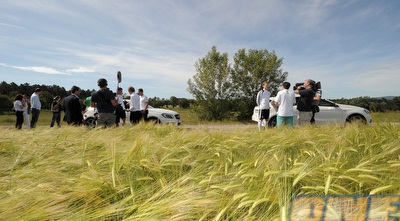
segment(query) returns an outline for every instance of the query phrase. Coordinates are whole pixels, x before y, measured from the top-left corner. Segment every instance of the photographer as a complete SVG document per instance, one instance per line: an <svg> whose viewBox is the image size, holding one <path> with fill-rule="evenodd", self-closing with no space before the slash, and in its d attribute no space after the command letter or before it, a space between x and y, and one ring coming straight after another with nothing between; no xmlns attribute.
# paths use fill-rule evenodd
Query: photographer
<svg viewBox="0 0 400 221"><path fill-rule="evenodd" d="M303 85L297 87L294 91L294 93L299 94L300 98L297 104L297 110L299 111L298 120L298 124L301 125L306 125L311 123L312 124L314 120L313 120L315 112L313 110L313 104L314 96L316 100L321 98L320 97L320 96L315 97L315 92L313 88L315 83L312 79L308 79L304 81Z"/></svg>
<svg viewBox="0 0 400 221"><path fill-rule="evenodd" d="M54 97L51 105L52 117L51 123L50 125L51 129L53 127L56 122L57 124L57 126L60 127L60 117L61 103L60 105L61 97L59 96L55 96L57 97Z"/></svg>

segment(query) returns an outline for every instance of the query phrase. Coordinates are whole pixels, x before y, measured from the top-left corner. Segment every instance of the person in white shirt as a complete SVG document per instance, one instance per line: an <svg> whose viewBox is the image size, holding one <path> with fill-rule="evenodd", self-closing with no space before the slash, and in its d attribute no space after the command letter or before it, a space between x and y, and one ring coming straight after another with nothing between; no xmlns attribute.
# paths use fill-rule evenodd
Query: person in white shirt
<svg viewBox="0 0 400 221"><path fill-rule="evenodd" d="M130 86L128 89L128 93L131 95L130 98L129 102L130 120L131 124L136 124L140 122L141 118L140 103L140 99L139 95L135 93L135 91L134 87Z"/></svg>
<svg viewBox="0 0 400 221"><path fill-rule="evenodd" d="M277 119L277 127L281 127L283 125L291 126L292 127L294 126L293 119L293 106L296 102L295 96L293 92L289 90L290 86L290 82L283 82L282 86L282 90L278 92L277 96L275 98L275 105L278 106Z"/></svg>
<svg viewBox="0 0 400 221"><path fill-rule="evenodd" d="M143 89L141 88L138 89L138 94L140 97L140 108L142 115L142 119L143 117L144 121L145 121L149 120L147 119L148 113L148 102L149 104L147 96L146 97L143 93Z"/></svg>
<svg viewBox="0 0 400 221"><path fill-rule="evenodd" d="M259 118L258 127L259 131L261 131L261 127L264 123L264 125L267 129L267 121L269 118L270 111L269 108L270 92L267 90L269 86L269 82L265 81L263 83L263 89L259 91L257 95L256 102L259 108Z"/></svg>
<svg viewBox="0 0 400 221"><path fill-rule="evenodd" d="M119 87L117 90L116 99L117 97L117 104L115 112L116 118L115 123L115 127L118 127L119 125L120 120L122 120L122 126L125 126L126 120L126 109L125 104L123 100L123 89Z"/></svg>
<svg viewBox="0 0 400 221"><path fill-rule="evenodd" d="M16 114L16 121L15 128L20 129L21 129L24 121L23 114L24 105L23 100L22 102L23 96L21 94L17 94L14 99L14 103L13 109L15 110Z"/></svg>
<svg viewBox="0 0 400 221"><path fill-rule="evenodd" d="M42 92L43 91L39 88L36 88L34 93L32 94L30 99L31 107L32 118L31 121L31 128L35 128L36 126L36 124L39 118L41 107L41 103L39 97Z"/></svg>

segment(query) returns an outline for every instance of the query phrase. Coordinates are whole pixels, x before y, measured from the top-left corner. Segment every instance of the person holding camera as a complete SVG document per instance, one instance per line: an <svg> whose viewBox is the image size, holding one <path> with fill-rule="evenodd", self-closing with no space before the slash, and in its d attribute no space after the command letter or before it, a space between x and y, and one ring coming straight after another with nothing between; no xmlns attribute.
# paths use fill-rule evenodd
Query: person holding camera
<svg viewBox="0 0 400 221"><path fill-rule="evenodd" d="M258 127L259 131L261 131L261 127L264 121L265 128L266 127L267 129L267 121L269 118L270 113L269 104L270 97L271 93L268 91L269 83L266 81L264 81L262 90L259 91L257 95L256 102L259 107L259 118Z"/></svg>
<svg viewBox="0 0 400 221"><path fill-rule="evenodd" d="M51 123L50 126L52 128L56 122L58 127L60 127L60 117L61 103L60 105L61 97L59 96L55 96L57 97L54 97L51 105L52 117Z"/></svg>
<svg viewBox="0 0 400 221"><path fill-rule="evenodd" d="M300 98L297 104L297 110L299 111L298 120L298 124L301 125L305 125L310 124L313 117L313 101L315 94L314 90L313 89L314 81L310 79L308 79L304 81L303 85L297 87L297 89L293 92L300 95Z"/></svg>

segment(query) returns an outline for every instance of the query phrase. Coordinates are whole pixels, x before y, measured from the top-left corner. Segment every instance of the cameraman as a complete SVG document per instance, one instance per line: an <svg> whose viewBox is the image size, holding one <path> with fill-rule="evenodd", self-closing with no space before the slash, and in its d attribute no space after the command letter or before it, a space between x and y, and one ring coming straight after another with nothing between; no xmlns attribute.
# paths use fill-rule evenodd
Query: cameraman
<svg viewBox="0 0 400 221"><path fill-rule="evenodd" d="M296 90L293 92L300 95L299 103L298 101L297 106L297 110L299 111L298 120L298 124L301 125L306 125L312 123L313 115L313 102L315 95L315 91L314 93L313 87L315 83L312 79L308 79L306 80L305 80L302 86L298 86ZM320 99L320 97L316 97L315 99Z"/></svg>

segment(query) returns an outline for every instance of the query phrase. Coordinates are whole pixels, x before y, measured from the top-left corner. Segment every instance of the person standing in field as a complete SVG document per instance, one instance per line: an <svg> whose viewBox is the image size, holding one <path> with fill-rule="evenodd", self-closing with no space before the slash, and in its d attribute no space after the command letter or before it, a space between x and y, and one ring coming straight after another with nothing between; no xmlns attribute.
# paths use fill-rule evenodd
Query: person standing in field
<svg viewBox="0 0 400 221"><path fill-rule="evenodd" d="M143 117L144 121L145 121L149 120L147 119L148 113L148 106L149 104L147 96L144 95L143 90L144 89L140 88L138 90L138 94L140 97L140 110L142 115L142 119Z"/></svg>
<svg viewBox="0 0 400 221"><path fill-rule="evenodd" d="M130 94L129 106L130 116L130 120L131 124L136 124L140 122L141 118L140 103L140 99L139 95L135 93L135 91L134 87L130 86L128 89L128 93Z"/></svg>
<svg viewBox="0 0 400 221"><path fill-rule="evenodd" d="M39 118L41 107L41 103L40 98L39 98L42 92L42 91L40 88L36 88L34 92L31 96L30 100L31 106L32 119L31 120L31 128L35 128Z"/></svg>
<svg viewBox="0 0 400 221"><path fill-rule="evenodd" d="M51 105L52 117L51 123L50 126L52 128L56 122L57 124L58 128L59 127L61 126L60 121L61 115L60 117L61 109L61 105L60 100L61 102L61 97L59 96L55 96L57 97L54 97Z"/></svg>
<svg viewBox="0 0 400 221"><path fill-rule="evenodd" d="M278 105L277 118L277 127L281 127L283 125L291 126L292 127L294 126L293 117L294 113L293 112L293 105L295 105L296 101L295 96L293 92L289 91L290 86L290 82L283 82L282 86L282 90L278 92L277 96L275 98L275 103L277 107Z"/></svg>
<svg viewBox="0 0 400 221"><path fill-rule="evenodd" d="M24 110L24 106L23 101L22 102L23 96L21 94L17 94L14 99L13 108L15 110L16 116L16 121L15 128L20 129L21 129L24 121L24 117L23 114Z"/></svg>
<svg viewBox="0 0 400 221"><path fill-rule="evenodd" d="M24 121L25 123L27 128L29 129L30 127L30 122L29 105L29 100L27 96L25 95L23 95L23 101L22 99L24 106L24 113L23 111Z"/></svg>
<svg viewBox="0 0 400 221"><path fill-rule="evenodd" d="M269 102L271 93L268 91L269 83L266 81L264 81L262 90L259 91L256 98L256 102L259 107L259 115L258 130L261 131L262 124L264 123L264 125L267 129L268 124L267 123L268 118L269 120L270 109Z"/></svg>
<svg viewBox="0 0 400 221"><path fill-rule="evenodd" d="M81 89L77 86L72 86L71 91L71 95L67 96L64 100L64 110L65 112L64 119L62 119L68 123L68 125L79 126L82 124L83 118L82 109L83 109L79 98L81 91Z"/></svg>
<svg viewBox="0 0 400 221"><path fill-rule="evenodd" d="M313 118L313 114L312 105L315 93L312 88L313 86L314 81L310 79L304 80L303 87L300 86L293 92L300 95L300 97L299 101L297 105L297 110L299 111L298 120L298 124L301 125L307 125L311 124L311 119Z"/></svg>
<svg viewBox="0 0 400 221"><path fill-rule="evenodd" d="M98 118L97 125L101 125L103 127L110 127L110 126L115 124L115 117L114 112L116 104L117 106L117 101L112 91L107 87L108 85L107 80L101 77L98 81L99 90L93 93L91 97L91 107L97 107L98 113Z"/></svg>
<svg viewBox="0 0 400 221"><path fill-rule="evenodd" d="M124 103L122 93L123 95L123 89L119 87L117 90L117 97L116 95L117 101L117 105L115 111L116 120L115 121L115 127L118 127L119 125L119 123L122 119L122 126L125 126L126 120L126 108Z"/></svg>

